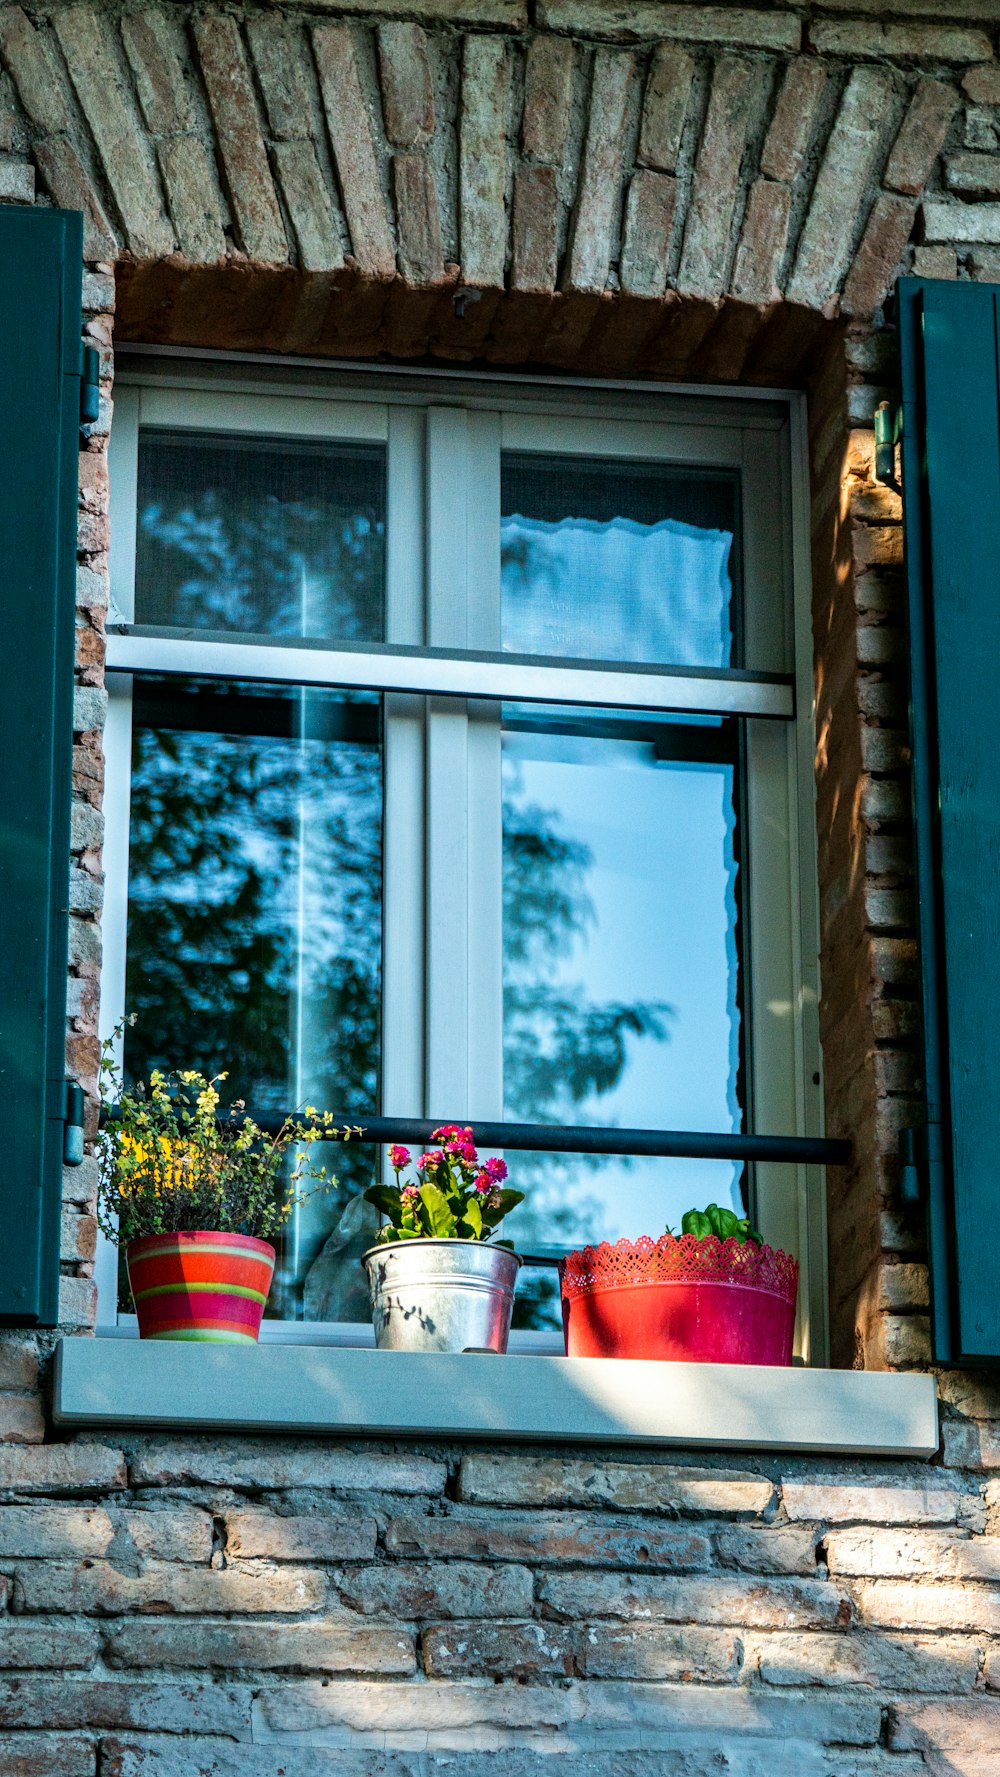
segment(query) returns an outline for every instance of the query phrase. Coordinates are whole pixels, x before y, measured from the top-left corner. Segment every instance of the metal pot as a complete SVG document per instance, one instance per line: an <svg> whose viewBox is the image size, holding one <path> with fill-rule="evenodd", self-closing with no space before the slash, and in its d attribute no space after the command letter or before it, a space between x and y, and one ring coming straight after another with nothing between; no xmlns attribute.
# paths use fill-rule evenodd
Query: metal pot
<svg viewBox="0 0 1000 1777"><path fill-rule="evenodd" d="M520 1258L506 1248L483 1242L448 1239L414 1239L371 1247L362 1257L368 1273L376 1344L379 1349L454 1352L472 1349L506 1352Z"/></svg>

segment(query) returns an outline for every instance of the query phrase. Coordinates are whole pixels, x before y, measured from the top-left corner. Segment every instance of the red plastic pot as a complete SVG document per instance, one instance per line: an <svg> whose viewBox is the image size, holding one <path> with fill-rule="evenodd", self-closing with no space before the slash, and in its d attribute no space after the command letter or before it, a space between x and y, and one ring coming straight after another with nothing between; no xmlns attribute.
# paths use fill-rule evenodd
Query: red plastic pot
<svg viewBox="0 0 1000 1777"><path fill-rule="evenodd" d="M790 1255L771 1247L707 1237L665 1235L655 1242L649 1237L586 1248L569 1254L560 1269L566 1353L570 1356L636 1358L705 1363L785 1365L791 1364L799 1265Z"/></svg>
<svg viewBox="0 0 1000 1777"><path fill-rule="evenodd" d="M141 1338L234 1343L256 1343L275 1264L275 1249L268 1242L252 1237L211 1230L147 1235L127 1243L126 1262Z"/></svg>

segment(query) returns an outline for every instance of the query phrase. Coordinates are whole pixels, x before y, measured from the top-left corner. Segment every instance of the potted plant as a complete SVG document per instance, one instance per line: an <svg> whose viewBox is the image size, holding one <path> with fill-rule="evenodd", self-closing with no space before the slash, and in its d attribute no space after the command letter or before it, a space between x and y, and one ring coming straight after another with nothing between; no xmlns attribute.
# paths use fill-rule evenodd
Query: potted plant
<svg viewBox="0 0 1000 1777"><path fill-rule="evenodd" d="M312 1144L333 1132L331 1116L307 1107L303 1118L287 1117L275 1135L265 1133L237 1101L220 1120L218 1088L226 1074L210 1079L192 1069L168 1075L153 1069L148 1082L125 1087L116 1072L109 1041L101 1054L102 1088L114 1090L101 1133L98 1220L104 1235L123 1249L141 1337L236 1343L256 1343L275 1264L274 1241L294 1206L315 1190L335 1188L336 1181L312 1161ZM289 1149L295 1153L290 1175L281 1183Z"/></svg>
<svg viewBox="0 0 1000 1777"><path fill-rule="evenodd" d="M691 1210L683 1216L679 1238L668 1229L662 1237L607 1243L570 1253L560 1266L566 1355L641 1358L707 1363L782 1365L791 1364L798 1276L798 1264L791 1256L764 1243L759 1233L732 1211L711 1203L705 1211Z"/></svg>
<svg viewBox="0 0 1000 1777"><path fill-rule="evenodd" d="M521 1262L508 1243L492 1238L505 1215L523 1200L523 1193L502 1186L508 1171L502 1158L479 1160L471 1127L445 1124L434 1131L432 1139L440 1144L415 1160L415 1177L402 1183L402 1173L412 1164L409 1150L396 1144L388 1149L396 1181L395 1185L374 1184L364 1195L389 1220L362 1259L368 1273L376 1344L379 1348L414 1351L506 1350L517 1274Z"/></svg>

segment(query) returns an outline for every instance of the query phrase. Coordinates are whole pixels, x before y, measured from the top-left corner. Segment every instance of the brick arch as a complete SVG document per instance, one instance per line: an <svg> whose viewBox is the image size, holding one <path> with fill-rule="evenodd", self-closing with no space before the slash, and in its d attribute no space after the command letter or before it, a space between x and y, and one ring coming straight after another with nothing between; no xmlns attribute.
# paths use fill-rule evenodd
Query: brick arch
<svg viewBox="0 0 1000 1777"><path fill-rule="evenodd" d="M353 355L375 352L573 365L600 360L605 372L670 375L704 372L765 382L794 375L823 318L871 319L905 258L919 199L960 101L951 75L930 77L888 62L844 65L844 26L815 24L802 54L800 20L789 13L717 13L716 43L655 40L629 47L519 29L470 31L386 19L376 25L257 7L244 16L164 4L115 13L103 4L79 3L36 25L17 5L0 9L0 52L21 104L17 124L51 200L86 210L88 260L119 267L119 337ZM992 53L983 32L950 30L952 58L976 62ZM488 25L521 23L513 0L481 0L468 10ZM452 298L460 284L480 293L459 322ZM692 10L692 34L706 30L706 14Z"/></svg>

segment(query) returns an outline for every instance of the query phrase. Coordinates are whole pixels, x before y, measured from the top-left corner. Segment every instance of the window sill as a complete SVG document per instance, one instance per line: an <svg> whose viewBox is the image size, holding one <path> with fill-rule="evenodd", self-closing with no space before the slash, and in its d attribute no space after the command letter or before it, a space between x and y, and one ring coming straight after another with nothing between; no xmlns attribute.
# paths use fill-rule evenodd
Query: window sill
<svg viewBox="0 0 1000 1777"><path fill-rule="evenodd" d="M274 1344L253 1348L74 1337L60 1341L55 1370L54 1419L67 1429L98 1426L365 1436L457 1436L481 1439L559 1441L928 1457L939 1448L935 1378L914 1374L739 1367L531 1356L427 1355Z"/></svg>

